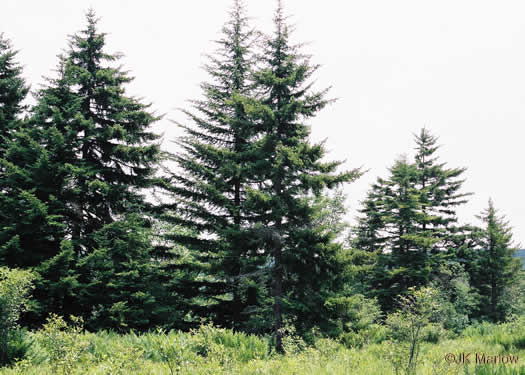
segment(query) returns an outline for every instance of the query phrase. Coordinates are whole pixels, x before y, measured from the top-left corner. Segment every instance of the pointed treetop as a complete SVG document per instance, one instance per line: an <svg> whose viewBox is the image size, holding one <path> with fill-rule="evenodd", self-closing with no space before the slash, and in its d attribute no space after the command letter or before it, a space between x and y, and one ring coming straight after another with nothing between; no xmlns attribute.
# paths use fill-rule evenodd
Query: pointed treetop
<svg viewBox="0 0 525 375"><path fill-rule="evenodd" d="M97 17L95 12L93 8L91 6L86 13L86 18L88 22L88 30L92 30L95 31L96 27L100 19L100 18Z"/></svg>
<svg viewBox="0 0 525 375"><path fill-rule="evenodd" d="M273 19L276 29L274 42L276 45L277 54L281 53L290 48L287 44L289 35L289 27L286 22L289 17L284 15L284 8L282 0L277 0L277 7Z"/></svg>
<svg viewBox="0 0 525 375"><path fill-rule="evenodd" d="M415 141L417 145L415 149L417 153L415 157L416 163L419 167L431 166L437 158L428 158L432 155L438 150L440 146L436 145L438 138L430 133L430 131L424 127L423 127L418 135L414 135Z"/></svg>
<svg viewBox="0 0 525 375"><path fill-rule="evenodd" d="M9 130L14 125L10 123L20 116L25 108L22 102L25 98L29 90L29 86L27 86L25 81L22 77L22 68L15 59L18 52L13 49L10 40L4 37L3 33L0 33L0 123L2 124L0 130L0 149L3 142L2 137L8 136Z"/></svg>
<svg viewBox="0 0 525 375"><path fill-rule="evenodd" d="M280 27L283 26L284 22L285 22L284 13L283 7L282 0L277 0L277 6L274 17L274 21L277 27L278 27L278 31L280 31Z"/></svg>

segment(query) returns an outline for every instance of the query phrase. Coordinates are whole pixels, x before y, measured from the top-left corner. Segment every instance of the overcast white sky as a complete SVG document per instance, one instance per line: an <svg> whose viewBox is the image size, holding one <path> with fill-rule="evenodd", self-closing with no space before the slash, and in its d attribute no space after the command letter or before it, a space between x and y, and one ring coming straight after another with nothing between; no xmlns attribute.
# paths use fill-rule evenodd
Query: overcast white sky
<svg viewBox="0 0 525 375"><path fill-rule="evenodd" d="M313 62L323 64L316 77L319 87L332 86L331 96L340 99L311 121L313 140L327 139L330 159L347 159L348 168L362 166L370 170L363 178L347 187L350 216L354 217L360 201L377 176L387 176L387 169L399 154L413 155L413 135L424 125L440 138L440 157L452 167L467 166L465 190L476 193L459 212L461 221L475 223L474 215L486 207L490 196L514 228L515 239L525 245L525 210L523 166L525 122L525 3L521 1L447 0L436 1L416 0L318 1L284 0L285 8L296 28L293 41L309 42L304 51L313 55ZM127 0L48 0L44 1L2 0L0 4L0 29L19 51L18 59L25 67L24 75L35 90L43 81L42 76L50 76L57 63L56 55L67 46L67 36L85 27L85 10L92 6L101 18L100 29L108 33L107 46L109 52L124 52L123 64L136 78L127 91L153 103L153 108L167 116L155 128L165 134L164 146L172 149L171 141L180 133L168 119L184 120L177 108L188 107L187 100L200 96L199 82L208 79L202 68L205 53L213 52L213 43L226 19L233 0L149 1ZM257 28L271 32L275 1L246 0L247 10Z"/></svg>

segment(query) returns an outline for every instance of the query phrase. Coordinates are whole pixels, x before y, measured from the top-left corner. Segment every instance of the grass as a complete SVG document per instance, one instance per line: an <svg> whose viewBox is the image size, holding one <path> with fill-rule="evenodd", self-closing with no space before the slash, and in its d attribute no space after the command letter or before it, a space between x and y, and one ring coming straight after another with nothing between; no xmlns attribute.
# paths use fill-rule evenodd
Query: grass
<svg viewBox="0 0 525 375"><path fill-rule="evenodd" d="M58 317L56 322L47 326L45 330L28 334L27 340L33 342L24 358L13 366L0 369L0 375L22 374L26 375L113 374L186 374L190 375L251 374L285 375L290 374L378 374L383 375L396 374L391 358L397 347L388 341L366 345L361 348L349 348L331 339L318 339L314 344L304 348L290 337L286 344L287 354L276 354L270 350L269 338L252 336L206 325L189 333L157 331L153 333L121 335L105 331L90 333L62 324ZM420 360L417 369L417 374L525 375L525 318L516 322L497 325L485 323L467 328L460 336L441 339L435 343L422 342ZM448 364L445 360L446 353L454 353L458 359L462 353L474 353L469 357L472 361L476 352L491 355L508 354L519 357L519 363L511 365L495 364L480 365Z"/></svg>

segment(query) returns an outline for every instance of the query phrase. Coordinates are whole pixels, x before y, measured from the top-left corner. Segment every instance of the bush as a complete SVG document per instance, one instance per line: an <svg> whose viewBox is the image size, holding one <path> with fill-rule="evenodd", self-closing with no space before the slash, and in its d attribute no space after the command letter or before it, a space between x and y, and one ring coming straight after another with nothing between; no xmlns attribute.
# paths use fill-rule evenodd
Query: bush
<svg viewBox="0 0 525 375"><path fill-rule="evenodd" d="M26 331L21 329L10 330L8 344L8 357L11 362L17 361L25 358L33 342L32 338L28 335Z"/></svg>
<svg viewBox="0 0 525 375"><path fill-rule="evenodd" d="M498 325L494 325L492 332L488 337L490 343L498 344L502 345L505 351L508 351L512 349L525 349L525 317L520 318L503 324Z"/></svg>
<svg viewBox="0 0 525 375"><path fill-rule="evenodd" d="M268 354L269 346L267 341L256 336L232 331L232 330L215 327L209 323L191 331L192 339L192 350L202 356L220 357L219 359L224 360L225 356L229 356L240 362L247 362L253 359L264 359ZM219 349L220 346L225 349Z"/></svg>
<svg viewBox="0 0 525 375"><path fill-rule="evenodd" d="M459 333L465 329L470 323L470 317L474 311L478 308L480 296L470 283L468 274L462 265L454 262L452 262L441 265L436 275L436 279L431 282L430 286L437 291L437 296L440 306L440 314L442 318L443 326L447 329Z"/></svg>
<svg viewBox="0 0 525 375"><path fill-rule="evenodd" d="M335 356L335 354L341 350L342 350L343 346L338 342L331 339L326 338L322 338L315 341L315 349L317 349L323 356L328 358L331 357Z"/></svg>
<svg viewBox="0 0 525 375"><path fill-rule="evenodd" d="M63 318L52 313L43 328L37 336L40 346L44 348L52 365L54 373L64 375L72 374L76 363L87 350L89 343L83 333L83 323L82 319L71 316L72 324L70 325L65 322Z"/></svg>
<svg viewBox="0 0 525 375"><path fill-rule="evenodd" d="M195 356L191 350L189 343L189 340L186 339L186 335L181 334L173 335L166 334L164 330L158 329L156 334L151 335L151 338L155 352L159 355L161 361L165 363L169 370L171 375L178 373L186 365L192 362L192 361Z"/></svg>
<svg viewBox="0 0 525 375"><path fill-rule="evenodd" d="M351 296L334 297L326 299L325 306L331 315L332 314L343 325L342 329L347 332L352 331L357 332L368 327L373 324L376 323L381 316L381 311L378 303L376 299L370 299L360 294L356 294Z"/></svg>
<svg viewBox="0 0 525 375"><path fill-rule="evenodd" d="M401 371L408 375L416 374L418 364L420 349L420 344L424 337L425 329L433 321L437 319L439 311L438 303L436 300L437 292L435 289L426 287L419 289L409 288L409 294L398 296L399 310L388 316L386 322L390 332L393 342L389 345L388 356L395 370L396 374ZM438 342L439 336L430 338Z"/></svg>
<svg viewBox="0 0 525 375"><path fill-rule="evenodd" d="M30 272L16 269L11 270L5 267L0 267L0 365L11 363L15 358L10 355L18 355L16 348L10 346L9 342L12 341L12 345L17 346L16 330L18 327L17 322L21 313L27 308L28 296L33 287L32 283L34 279L34 275ZM22 346L18 348L22 351Z"/></svg>
<svg viewBox="0 0 525 375"><path fill-rule="evenodd" d="M440 341L441 338L445 336L445 332L446 332L443 328L441 324L431 323L423 327L421 334L421 340L425 342L436 344Z"/></svg>
<svg viewBox="0 0 525 375"><path fill-rule="evenodd" d="M351 331L349 332L345 332L341 334L339 338L344 345L348 348L361 348L365 343L364 337L355 332Z"/></svg>

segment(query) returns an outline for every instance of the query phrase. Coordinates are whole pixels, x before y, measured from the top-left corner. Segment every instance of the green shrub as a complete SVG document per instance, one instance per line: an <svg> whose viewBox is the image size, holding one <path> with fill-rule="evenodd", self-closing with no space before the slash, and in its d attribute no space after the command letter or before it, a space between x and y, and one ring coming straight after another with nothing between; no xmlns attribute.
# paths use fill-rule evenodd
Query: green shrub
<svg viewBox="0 0 525 375"><path fill-rule="evenodd" d="M303 338L297 334L296 330L294 325L290 324L286 324L284 328L282 328L283 338L282 340L284 353L288 355L298 354L308 347Z"/></svg>
<svg viewBox="0 0 525 375"><path fill-rule="evenodd" d="M241 362L247 362L254 359L263 359L268 355L269 346L267 341L254 335L247 335L243 333L234 332L231 330L215 327L211 324L199 326L199 328L191 331L192 339L192 345L193 349L198 355L206 357L211 353L216 356L223 358L225 356L230 356ZM216 346L225 348L224 352Z"/></svg>
<svg viewBox="0 0 525 375"><path fill-rule="evenodd" d="M17 329L15 330L11 330L9 334L8 351L8 357L11 362L21 360L26 357L26 355L30 348L33 343L32 339L25 330L21 329Z"/></svg>
<svg viewBox="0 0 525 375"><path fill-rule="evenodd" d="M351 296L344 296L328 298L324 305L335 318L333 319L340 322L342 330L346 332L351 331L357 332L370 326L378 321L381 316L381 311L377 300L368 298L360 294L356 294Z"/></svg>
<svg viewBox="0 0 525 375"><path fill-rule="evenodd" d="M340 335L340 339L343 344L348 348L360 348L364 345L365 341L364 337L358 333L351 331L349 332L345 332Z"/></svg>
<svg viewBox="0 0 525 375"><path fill-rule="evenodd" d="M316 341L314 346L321 354L322 355L326 357L332 357L338 352L343 349L343 346L338 342L334 340L326 338L321 338Z"/></svg>
<svg viewBox="0 0 525 375"><path fill-rule="evenodd" d="M66 375L72 374L76 364L86 352L89 346L89 342L83 334L83 323L82 319L71 316L72 325L68 325L62 317L52 314L47 320L42 329L37 336L40 346L46 351L54 373Z"/></svg>
<svg viewBox="0 0 525 375"><path fill-rule="evenodd" d="M436 344L439 342L441 338L445 336L445 332L443 328L440 324L431 323L423 327L421 335L421 340L425 342Z"/></svg>
<svg viewBox="0 0 525 375"><path fill-rule="evenodd" d="M110 354L104 356L103 361L100 367L102 368L104 374L111 375L124 375L136 373L141 369L143 360L143 350L137 348L120 345L116 345Z"/></svg>
<svg viewBox="0 0 525 375"><path fill-rule="evenodd" d="M17 338L14 332L17 328L17 322L21 313L27 308L28 296L33 287L32 283L34 279L34 275L30 272L16 269L11 270L5 267L0 267L0 365L12 362L15 358L10 355L9 340L14 340L12 345L18 345L16 342Z"/></svg>
<svg viewBox="0 0 525 375"><path fill-rule="evenodd" d="M425 329L431 321L437 320L439 312L438 302L436 300L437 290L427 287L419 289L409 288L409 294L398 296L399 310L391 314L387 318L386 323L390 330L390 334L392 341L388 347L387 355L396 373L402 372L408 375L415 375L419 363L420 345L423 340Z"/></svg>
<svg viewBox="0 0 525 375"><path fill-rule="evenodd" d="M151 338L154 350L159 356L161 361L166 364L171 375L179 373L184 367L189 365L194 361L196 356L191 350L190 342L185 335L181 333L177 334L172 333L166 334L164 330L158 329L156 334L152 334Z"/></svg>

